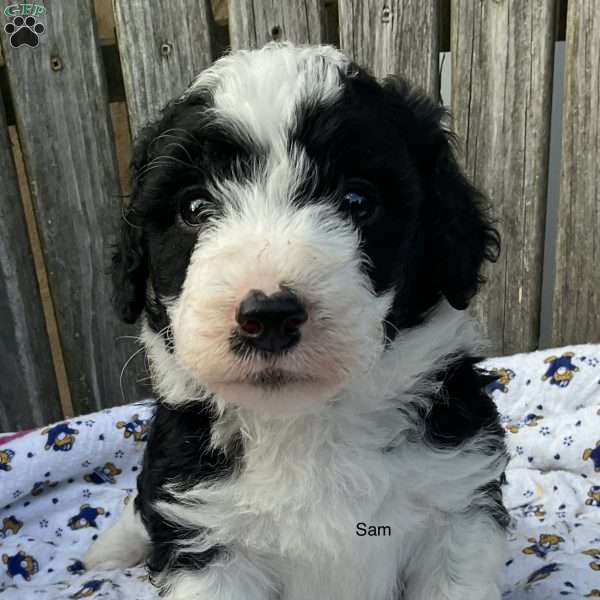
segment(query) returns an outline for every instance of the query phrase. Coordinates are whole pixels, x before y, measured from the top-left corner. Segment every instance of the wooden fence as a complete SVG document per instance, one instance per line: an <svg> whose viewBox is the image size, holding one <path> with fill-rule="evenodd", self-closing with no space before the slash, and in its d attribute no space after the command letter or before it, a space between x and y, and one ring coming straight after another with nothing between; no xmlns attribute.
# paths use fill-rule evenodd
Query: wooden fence
<svg viewBox="0 0 600 600"><path fill-rule="evenodd" d="M556 265L553 281L552 345L600 341L600 68L600 4L595 0L253 0L115 0L41 1L45 29L38 47L12 47L3 31L0 61L0 171L0 431L24 428L137 399L147 391L141 354L124 370L125 361L136 351L135 329L121 325L110 310L110 280L105 274L122 197L128 190L127 168L131 136L172 97L181 93L194 76L228 48L255 47L273 39L307 43L334 43L377 74L402 73L438 97L440 51L451 51L452 101L456 128L463 141L463 162L470 177L491 197L504 239L502 259L488 272L489 282L474 309L490 337L495 354L531 350L538 347L543 263L551 259ZM552 84L556 39L566 39L565 83L558 231L555 257L544 256Z"/></svg>

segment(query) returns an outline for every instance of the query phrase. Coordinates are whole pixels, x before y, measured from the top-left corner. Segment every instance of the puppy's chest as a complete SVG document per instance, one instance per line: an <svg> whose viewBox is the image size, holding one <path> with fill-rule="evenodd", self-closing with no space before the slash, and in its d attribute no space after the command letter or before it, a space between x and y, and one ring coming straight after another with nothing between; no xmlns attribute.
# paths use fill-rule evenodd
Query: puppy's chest
<svg viewBox="0 0 600 600"><path fill-rule="evenodd" d="M282 598L291 600L321 597L331 600L353 597L377 600L392 600L399 574L406 560L405 549L413 545L411 541L422 517L394 476L398 456L370 446L325 444L316 448L309 447L303 455L288 447L289 454L279 456L270 463L262 455L260 463L249 462L247 470L236 482L238 499L244 498L236 517L245 544L250 551L259 551L279 574L284 591ZM245 517L249 513L255 516L250 521Z"/></svg>
<svg viewBox="0 0 600 600"><path fill-rule="evenodd" d="M401 450L386 452L381 431L321 426L312 428L309 424L304 430L281 432L280 438L274 440L260 435L246 443L244 467L238 477L230 483L231 497L236 499L232 515L249 546L267 550L275 548L282 555L301 556L318 548L318 552L333 555L361 553L360 548L399 545L409 523L414 521L414 507L403 483L398 478Z"/></svg>

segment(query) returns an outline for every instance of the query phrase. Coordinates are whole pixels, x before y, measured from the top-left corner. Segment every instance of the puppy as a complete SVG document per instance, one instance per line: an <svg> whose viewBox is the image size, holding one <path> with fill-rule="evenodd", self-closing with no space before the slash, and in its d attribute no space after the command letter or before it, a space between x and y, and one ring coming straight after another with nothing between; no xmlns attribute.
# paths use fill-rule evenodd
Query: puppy
<svg viewBox="0 0 600 600"><path fill-rule="evenodd" d="M201 74L182 97L172 102L138 140L133 163L135 185L113 264L117 307L126 322L140 321L158 402L135 498L115 527L102 534L86 559L87 566L124 567L145 560L153 581L168 600L499 600L496 577L503 563L507 514L502 505L500 485L507 457L495 407L482 389L491 380L476 368L477 332L463 311L479 285L482 261L496 258L499 238L485 215L481 195L469 184L457 166L443 108L399 79L376 80L333 48L272 45L261 50L231 53Z"/></svg>

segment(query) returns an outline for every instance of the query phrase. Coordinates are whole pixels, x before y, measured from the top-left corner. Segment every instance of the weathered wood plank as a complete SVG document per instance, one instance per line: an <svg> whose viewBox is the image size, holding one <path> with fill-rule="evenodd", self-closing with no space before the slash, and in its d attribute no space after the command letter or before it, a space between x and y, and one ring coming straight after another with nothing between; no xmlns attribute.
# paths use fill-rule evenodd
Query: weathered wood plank
<svg viewBox="0 0 600 600"><path fill-rule="evenodd" d="M378 77L383 77L389 74L401 75L437 98L439 94L439 80L438 57L439 37L438 0L391 0L385 3L377 0L340 0L339 4L341 48L360 65L369 67L373 74Z"/></svg>
<svg viewBox="0 0 600 600"><path fill-rule="evenodd" d="M566 41L566 74L563 119L562 158L558 232L556 255L556 274L553 301L553 343L559 345L600 341L600 183L598 162L600 155L600 8L597 0L570 0L568 6Z"/></svg>
<svg viewBox="0 0 600 600"><path fill-rule="evenodd" d="M167 10L159 0L114 0L116 27L131 128L134 138L141 126L155 118L168 101L183 93L195 76L212 62L214 57L211 30L212 25L210 4L209 0L171 0Z"/></svg>
<svg viewBox="0 0 600 600"><path fill-rule="evenodd" d="M473 308L491 343L491 352L503 354L534 349L538 343L547 180L555 7L554 0L518 0L492 1L454 0L452 6L451 48L452 52L452 101L456 129L464 144L466 171L475 184L489 196L502 236L502 253L499 261L485 270L488 280Z"/></svg>
<svg viewBox="0 0 600 600"><path fill-rule="evenodd" d="M118 180L106 89L95 30L91 0L74 3L45 2L48 13L45 36L38 48L12 48L4 42L4 49L33 200L38 220L66 365L76 411L85 412L123 402L119 383L122 366L136 346L130 341L116 338L132 331L119 323L111 306L111 284L106 272L119 217ZM136 400L135 372L129 371L123 382L126 401Z"/></svg>
<svg viewBox="0 0 600 600"><path fill-rule="evenodd" d="M61 409L41 303L19 190L3 106L0 101L0 171L3 183L0 198L0 433L36 427L61 418Z"/></svg>
<svg viewBox="0 0 600 600"><path fill-rule="evenodd" d="M297 44L318 44L323 42L325 25L324 20L324 6L322 0L230 0L229 9L230 36L232 49L249 48L258 48L271 41L290 41Z"/></svg>
<svg viewBox="0 0 600 600"><path fill-rule="evenodd" d="M70 388L64 362L64 356L60 339L53 300L50 290L46 265L44 259L41 241L28 182L21 145L15 125L8 127L8 133L14 159L19 188L36 275L50 348L63 418L73 416L74 412Z"/></svg>

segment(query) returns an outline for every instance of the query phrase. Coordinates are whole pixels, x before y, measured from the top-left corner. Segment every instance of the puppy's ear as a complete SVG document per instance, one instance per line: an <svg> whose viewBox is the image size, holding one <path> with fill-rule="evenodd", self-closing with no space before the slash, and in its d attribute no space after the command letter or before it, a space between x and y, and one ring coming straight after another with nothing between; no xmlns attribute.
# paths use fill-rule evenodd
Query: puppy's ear
<svg viewBox="0 0 600 600"><path fill-rule="evenodd" d="M433 249L438 280L442 292L450 304L457 310L465 310L483 280L480 271L484 259L495 263L498 257L500 249L500 238L486 211L486 201L483 195L466 179L455 158L453 136L439 127L433 155L434 169L429 192L432 196L433 210L437 216L434 227Z"/></svg>
<svg viewBox="0 0 600 600"><path fill-rule="evenodd" d="M112 258L113 301L119 317L125 322L130 324L136 322L142 312L145 301L146 285L148 274L148 268L142 226L135 223L135 215L133 209L126 209L124 212L119 241Z"/></svg>
<svg viewBox="0 0 600 600"><path fill-rule="evenodd" d="M394 120L402 129L408 149L420 172L425 198L423 216L426 226L428 241L428 268L431 272L430 285L441 291L451 305L458 310L465 310L482 280L480 270L484 259L494 262L499 257L500 239L486 211L486 199L464 176L455 157L455 138L445 125L451 121L448 111L440 104L402 79L396 78L387 78L382 85L394 116Z"/></svg>
<svg viewBox="0 0 600 600"><path fill-rule="evenodd" d="M147 253L142 220L135 208L142 205L142 178L143 172L149 161L149 153L152 142L158 131L158 124L154 123L143 128L134 145L131 165L132 181L132 191L129 204L123 211L119 236L112 259L113 303L120 318L127 323L135 323L139 317L145 305L146 289L149 270Z"/></svg>

